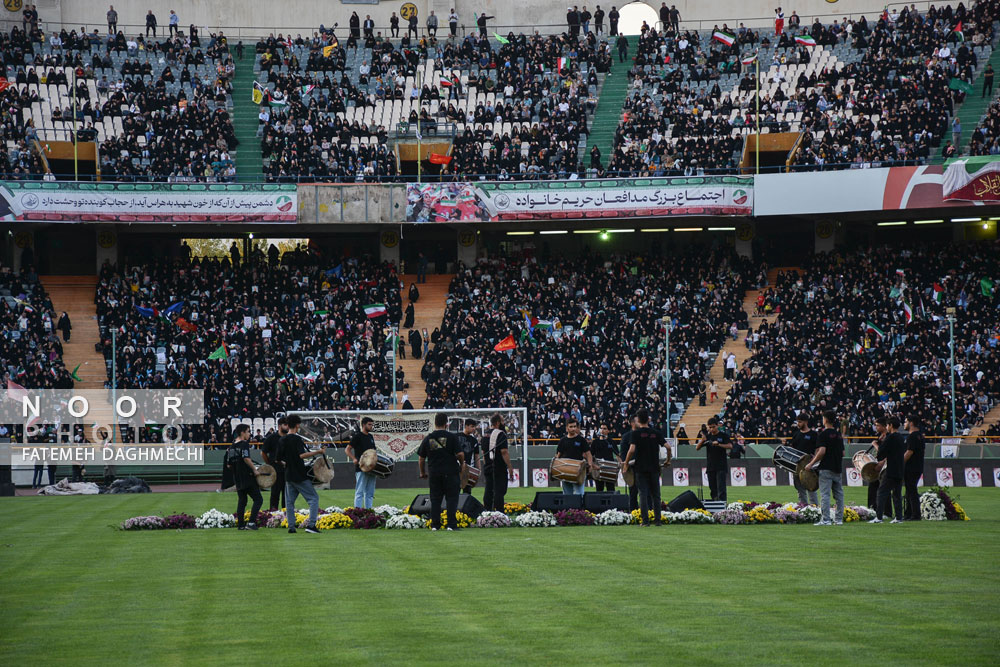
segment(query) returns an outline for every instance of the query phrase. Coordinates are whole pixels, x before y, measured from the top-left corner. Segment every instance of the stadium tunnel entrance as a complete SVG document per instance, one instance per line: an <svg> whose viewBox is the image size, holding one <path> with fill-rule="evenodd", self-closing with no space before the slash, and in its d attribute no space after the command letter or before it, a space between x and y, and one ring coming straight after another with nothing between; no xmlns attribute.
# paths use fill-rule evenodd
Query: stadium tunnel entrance
<svg viewBox="0 0 1000 667"><path fill-rule="evenodd" d="M619 11L620 16L619 23L619 32L626 35L640 35L643 23L644 22L652 29L656 28L659 21L659 17L657 11L651 6L644 2L632 2L622 7Z"/></svg>

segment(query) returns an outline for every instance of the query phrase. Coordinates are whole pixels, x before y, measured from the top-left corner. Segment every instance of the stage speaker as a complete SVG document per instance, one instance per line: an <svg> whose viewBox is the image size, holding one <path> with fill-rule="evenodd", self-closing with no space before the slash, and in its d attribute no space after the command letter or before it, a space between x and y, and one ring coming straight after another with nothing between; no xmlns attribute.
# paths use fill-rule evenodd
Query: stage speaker
<svg viewBox="0 0 1000 667"><path fill-rule="evenodd" d="M534 501L532 502L531 509L537 511L548 511L553 512L568 509L583 509L583 496L574 494L565 494L558 492L537 492Z"/></svg>
<svg viewBox="0 0 1000 667"><path fill-rule="evenodd" d="M12 482L12 470L11 466L0 466L0 496L15 496L15 486Z"/></svg>
<svg viewBox="0 0 1000 667"><path fill-rule="evenodd" d="M703 505L692 491L688 490L679 495L669 502L667 510L674 513L683 511L689 509L704 509Z"/></svg>
<svg viewBox="0 0 1000 667"><path fill-rule="evenodd" d="M484 507L481 502L470 494L461 493L459 496L457 511L464 513L474 520L484 511ZM418 494L411 503L408 513L414 515L425 517L429 517L431 512L431 502L429 494ZM446 511L447 507L446 502L442 499L442 511Z"/></svg>
<svg viewBox="0 0 1000 667"><path fill-rule="evenodd" d="M584 494L584 509L597 514L610 509L616 509L625 512L629 512L629 497L624 494L613 492L588 492Z"/></svg>

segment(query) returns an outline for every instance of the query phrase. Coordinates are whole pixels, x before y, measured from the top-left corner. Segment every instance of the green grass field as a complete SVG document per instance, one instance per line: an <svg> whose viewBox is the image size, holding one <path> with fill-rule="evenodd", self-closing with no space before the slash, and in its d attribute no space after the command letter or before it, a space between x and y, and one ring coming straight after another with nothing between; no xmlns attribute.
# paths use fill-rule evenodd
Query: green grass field
<svg viewBox="0 0 1000 667"><path fill-rule="evenodd" d="M419 531L333 531L318 535L222 530L120 532L113 527L132 515L235 508L235 494L196 493L77 497L0 498L0 607L4 614L0 643L0 664L233 664L397 663L648 664L780 664L873 662L895 664L997 664L1000 586L1000 489L955 489L972 521L893 525L795 526L683 526L468 530L458 533ZM750 488L731 491L731 499L792 500L794 490ZM375 502L406 506L416 491L378 490ZM321 505L351 505L351 491L322 492ZM517 489L507 499L529 501L533 490ZM864 489L847 489L849 503L862 503Z"/></svg>

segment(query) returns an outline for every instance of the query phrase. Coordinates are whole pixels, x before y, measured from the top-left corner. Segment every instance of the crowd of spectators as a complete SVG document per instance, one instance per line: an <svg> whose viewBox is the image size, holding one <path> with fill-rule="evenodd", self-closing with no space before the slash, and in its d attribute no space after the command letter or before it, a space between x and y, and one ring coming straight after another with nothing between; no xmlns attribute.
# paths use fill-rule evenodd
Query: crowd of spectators
<svg viewBox="0 0 1000 667"><path fill-rule="evenodd" d="M194 427L189 437L207 442L225 442L231 435L230 418L265 418L290 409L387 408L392 369L386 363L385 317L369 320L362 306L375 302L386 303L393 322L401 316L398 278L394 267L367 259L324 260L317 252L287 253L279 260L276 250L265 257L259 252L242 261L237 250L232 259L150 260L117 268L107 265L100 271L96 300L105 357L111 359L111 330L117 330L117 386L137 388L197 388L206 390L207 432ZM208 359L221 348L220 359Z"/></svg>
<svg viewBox="0 0 1000 667"><path fill-rule="evenodd" d="M427 408L527 406L531 437L561 436L566 418L574 415L588 433L605 423L616 433L625 428L627 416L640 406L650 408L658 424L665 419L664 331L661 317L671 317L670 353L672 414L676 420L684 405L703 390L705 375L731 326L747 326L741 306L744 293L753 277L753 266L728 251L717 248L691 248L666 257L655 254L610 256L588 255L568 264L524 258L482 260L474 267L462 267L450 285L448 305L440 331L436 332L421 375L427 383ZM511 351L495 352L494 345L512 335L518 347Z"/></svg>
<svg viewBox="0 0 1000 667"><path fill-rule="evenodd" d="M994 101L989 107L984 117L973 132L970 143L970 154L974 156L983 156L987 155L994 156L1000 154L1000 101Z"/></svg>
<svg viewBox="0 0 1000 667"><path fill-rule="evenodd" d="M776 285L764 296L762 308L779 316L772 324L763 323L747 342L754 353L741 369L725 403L724 420L736 432L746 436L769 436L787 431L799 411L834 410L845 417L845 426L850 434L870 434L874 418L918 414L928 435L951 433L948 308L955 308L956 425L960 434L976 428L1000 394L1000 298L986 287L1000 281L997 271L998 243L989 243L910 248L902 251L896 246L817 255L806 262L802 273L780 274ZM908 324L905 307L909 307L913 318Z"/></svg>

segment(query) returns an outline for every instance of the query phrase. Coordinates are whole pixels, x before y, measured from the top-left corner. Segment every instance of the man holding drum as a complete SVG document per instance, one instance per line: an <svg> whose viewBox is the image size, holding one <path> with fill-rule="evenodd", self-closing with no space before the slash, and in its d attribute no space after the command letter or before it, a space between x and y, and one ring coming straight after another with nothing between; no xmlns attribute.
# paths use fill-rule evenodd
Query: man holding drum
<svg viewBox="0 0 1000 667"><path fill-rule="evenodd" d="M653 512L655 525L662 525L661 512L660 473L661 468L659 456L661 446L665 444L664 435L649 427L649 414L647 409L641 408L636 412L637 429L632 432L630 447L625 456L623 467L626 471L634 462L634 475L639 494L640 525L649 526L649 511Z"/></svg>
<svg viewBox="0 0 1000 667"><path fill-rule="evenodd" d="M514 469L510 461L508 446L508 440L503 428L502 416L497 413L492 416L490 421L491 429L489 435L483 438L482 448L485 452L485 459L483 471L485 478L485 486L483 503L486 510L504 512L504 499L508 486L508 480L513 480Z"/></svg>
<svg viewBox="0 0 1000 667"><path fill-rule="evenodd" d="M478 423L473 419L469 418L465 420L463 431L459 436L460 444L461 449L465 457L465 461L468 466L478 467L482 471L482 456L480 446L475 434ZM463 490L464 494L471 494L472 488L472 484L467 484Z"/></svg>
<svg viewBox="0 0 1000 667"><path fill-rule="evenodd" d="M906 450L904 454L904 474L906 509L904 520L916 521L921 519L918 489L918 483L923 473L925 450L925 440L920 428L920 418L912 414L907 417L906 426L908 433L906 440Z"/></svg>
<svg viewBox="0 0 1000 667"><path fill-rule="evenodd" d="M281 440L282 452L286 477L286 515L290 534L295 532L295 501L300 493L307 501L310 511L309 520L305 527L306 533L320 533L315 524L318 518L318 494L309 479L304 459L325 455L327 447L314 451L309 451L302 437L297 434L302 419L294 414L286 417L288 432Z"/></svg>
<svg viewBox="0 0 1000 667"><path fill-rule="evenodd" d="M616 461L621 465L621 460L618 449L609 439L609 428L607 424L601 424L599 431L599 437L594 439L591 443L591 453L593 457L598 460ZM597 492L615 492L616 483L611 482L603 482L598 479L595 483Z"/></svg>
<svg viewBox="0 0 1000 667"><path fill-rule="evenodd" d="M285 483L284 467L280 455L281 451L280 442L282 437L288 433L286 417L280 417L277 422L278 428L266 437L263 443L262 450L262 456L265 462L274 468L276 476L275 483L271 486L269 511L276 511L283 506Z"/></svg>
<svg viewBox="0 0 1000 667"><path fill-rule="evenodd" d="M809 423L810 415L802 410L796 417L796 425L799 431L793 435L790 443L791 447L811 456L815 453L817 433L811 429ZM798 493L798 503L817 505L817 492L807 490L797 475L793 475L794 486Z"/></svg>
<svg viewBox="0 0 1000 667"><path fill-rule="evenodd" d="M371 433L374 422L372 418L366 416L361 419L359 431L353 434L350 442L345 451L347 455L355 463L356 477L356 482L354 502L354 507L371 509L373 506L376 476L371 472L363 472L359 466L359 459L364 452L377 448Z"/></svg>
<svg viewBox="0 0 1000 667"><path fill-rule="evenodd" d="M438 413L435 417L435 430L424 438L417 451L419 472L421 479L429 479L429 491L431 503L431 522L432 530L439 530L441 523L441 505L442 497L447 501L447 531L460 530L456 517L460 483L459 478L461 469L465 464L464 455L460 447L457 435L447 430L448 416L444 413ZM425 468L425 461L430 473Z"/></svg>
<svg viewBox="0 0 1000 667"><path fill-rule="evenodd" d="M868 523L882 523L882 517L891 513L887 509L894 510L895 517L891 523L902 523L903 513L901 488L903 480L903 462L905 443L902 434L898 433L900 423L897 417L890 417L888 421L887 428L888 434L878 450L879 467L880 473L884 470L884 475L881 475L877 498L876 517Z"/></svg>
<svg viewBox="0 0 1000 667"><path fill-rule="evenodd" d="M843 524L844 506L844 497L842 481L844 448L843 438L836 428L837 416L833 411L828 410L823 413L824 430L818 435L815 452L806 467L819 470L819 486L821 502L821 520L813 525L819 526ZM831 492L837 505L837 514L834 520L830 520L830 502Z"/></svg>
<svg viewBox="0 0 1000 667"><path fill-rule="evenodd" d="M232 467L238 498L236 514L238 530L257 530L257 517L263 501L259 488L256 476L256 467L251 459L249 439L250 435L250 426L241 424L236 427L233 438L234 442L226 456L227 461L232 461ZM253 500L249 523L244 519L248 496Z"/></svg>
<svg viewBox="0 0 1000 667"><path fill-rule="evenodd" d="M729 473L728 462L728 453L732 448L732 440L730 435L719 430L719 420L716 415L709 419L707 426L707 432L696 445L696 451L706 447L707 467L707 474L712 500L727 501L727 478Z"/></svg>
<svg viewBox="0 0 1000 667"><path fill-rule="evenodd" d="M586 439L580 432L579 423L575 417L569 417L566 422L566 436L559 441L556 454L557 458L580 460L586 460L589 466L594 466L589 444ZM585 482L579 484L565 481L561 481L562 490L564 494L584 495Z"/></svg>

